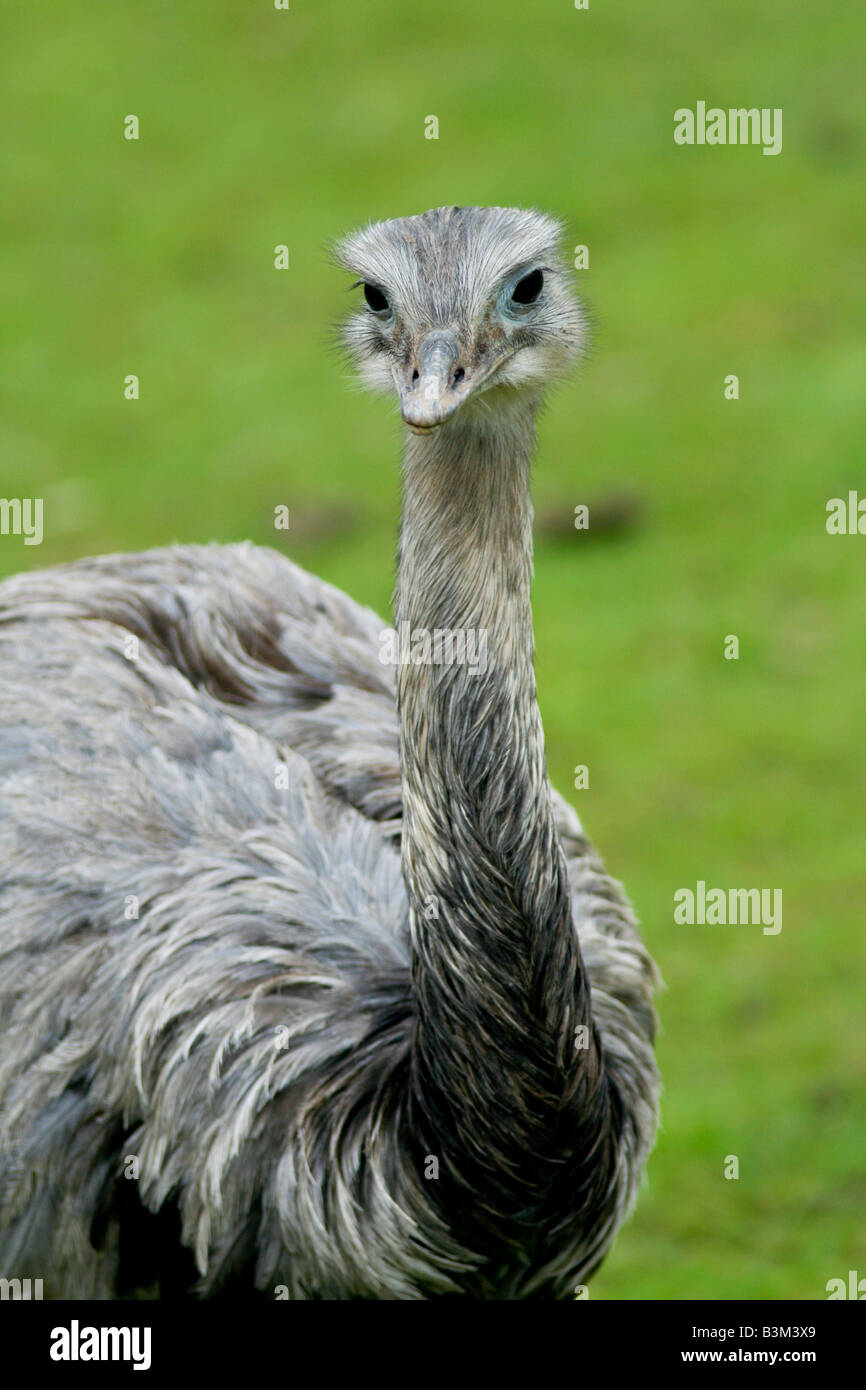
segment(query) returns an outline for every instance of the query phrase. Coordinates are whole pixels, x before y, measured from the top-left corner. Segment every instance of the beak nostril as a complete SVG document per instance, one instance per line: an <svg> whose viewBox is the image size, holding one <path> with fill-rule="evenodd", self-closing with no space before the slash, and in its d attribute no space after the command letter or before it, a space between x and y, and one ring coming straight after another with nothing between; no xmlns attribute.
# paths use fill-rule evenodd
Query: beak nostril
<svg viewBox="0 0 866 1390"><path fill-rule="evenodd" d="M461 348L454 334L442 328L427 332L422 340L410 349L402 364L393 363L392 371L401 401L401 414L408 428L418 433L431 431L443 423L461 406L469 392L466 380L472 373L457 365L461 359Z"/></svg>

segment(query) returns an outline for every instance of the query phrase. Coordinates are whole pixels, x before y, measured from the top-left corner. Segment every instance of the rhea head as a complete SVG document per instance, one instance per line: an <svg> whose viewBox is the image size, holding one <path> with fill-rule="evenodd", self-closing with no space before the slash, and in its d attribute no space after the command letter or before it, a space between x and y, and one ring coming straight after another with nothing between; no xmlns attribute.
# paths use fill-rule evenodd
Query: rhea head
<svg viewBox="0 0 866 1390"><path fill-rule="evenodd" d="M493 404L491 393L534 405L547 385L565 371L580 350L585 324L559 250L560 224L534 211L504 208L445 207L416 216L374 223L348 237L335 248L338 262L356 276L364 301L345 326L343 339L364 381L375 389L397 392L403 421L414 434L430 434L461 410Z"/></svg>

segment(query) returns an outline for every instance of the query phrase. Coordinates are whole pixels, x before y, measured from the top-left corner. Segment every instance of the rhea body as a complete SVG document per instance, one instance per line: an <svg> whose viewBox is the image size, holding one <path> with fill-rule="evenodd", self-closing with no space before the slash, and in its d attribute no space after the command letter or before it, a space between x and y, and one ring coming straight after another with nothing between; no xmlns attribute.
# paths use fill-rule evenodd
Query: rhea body
<svg viewBox="0 0 866 1390"><path fill-rule="evenodd" d="M652 1054L654 970L621 890L603 871L574 814L549 785L533 670L530 470L536 410L546 387L579 353L583 323L558 251L559 227L534 211L450 208L370 226L340 244L338 260L360 279L364 301L347 325L345 340L367 383L397 394L407 431L395 607L397 630L484 633L485 663L380 662L382 622L274 553L249 547L184 548L86 561L0 585L0 1175L0 1274L51 1276L51 1297L258 1292L294 1298L568 1299L600 1263L632 1201L656 1125L658 1081Z"/></svg>

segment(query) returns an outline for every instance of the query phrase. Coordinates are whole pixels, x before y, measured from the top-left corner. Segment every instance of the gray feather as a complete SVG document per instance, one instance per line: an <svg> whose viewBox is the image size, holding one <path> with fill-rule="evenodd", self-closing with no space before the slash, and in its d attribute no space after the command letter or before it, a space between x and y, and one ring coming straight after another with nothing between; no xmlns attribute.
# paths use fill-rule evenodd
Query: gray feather
<svg viewBox="0 0 866 1390"><path fill-rule="evenodd" d="M532 671L528 472L535 390L505 379L430 440L412 440L407 451L397 613L413 623L484 623L492 632L492 667L481 682L462 669L394 668L379 662L381 619L273 552L248 546L182 548L94 559L5 581L0 595L0 1274L43 1278L48 1297L153 1296L184 1251L194 1268L188 1291L214 1295L232 1281L297 1298L563 1297L597 1265L633 1199L655 1126L658 1086L652 1055L654 970L622 891L605 874L571 809L548 787ZM399 265L404 287L448 274L449 219L430 227L419 218L362 233L340 253L365 274ZM555 227L535 215L499 211L484 234L457 218L477 317L486 281L542 249L550 260ZM558 306L550 332L569 319L549 364L575 347L578 316ZM575 1028L589 1025L591 1045L575 1050ZM176 1213L177 1233L167 1238L159 1214ZM439 293L434 313L452 313L455 300ZM428 921L423 906L431 894L442 910Z"/></svg>

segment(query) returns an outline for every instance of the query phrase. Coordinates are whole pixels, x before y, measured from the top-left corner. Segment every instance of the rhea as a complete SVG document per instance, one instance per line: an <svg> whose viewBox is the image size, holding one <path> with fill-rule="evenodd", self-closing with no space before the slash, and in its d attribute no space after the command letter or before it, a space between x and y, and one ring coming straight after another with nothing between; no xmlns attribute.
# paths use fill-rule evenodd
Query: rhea
<svg viewBox="0 0 866 1390"><path fill-rule="evenodd" d="M344 338L366 381L396 395L406 430L394 630L410 637L385 661L381 619L272 551L247 545L186 547L91 559L6 580L0 596L0 1275L44 1278L46 1297L253 1295L295 1299L571 1299L600 1263L633 1201L655 1128L659 1085L653 1057L655 971L622 891L604 871L570 807L550 788L533 670L531 461L536 411L547 387L580 353L584 325L558 247L559 225L532 210L451 207L367 226L337 248L361 293ZM464 633L447 660L427 659L423 633ZM484 661L460 660L468 634L484 635Z"/></svg>

